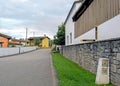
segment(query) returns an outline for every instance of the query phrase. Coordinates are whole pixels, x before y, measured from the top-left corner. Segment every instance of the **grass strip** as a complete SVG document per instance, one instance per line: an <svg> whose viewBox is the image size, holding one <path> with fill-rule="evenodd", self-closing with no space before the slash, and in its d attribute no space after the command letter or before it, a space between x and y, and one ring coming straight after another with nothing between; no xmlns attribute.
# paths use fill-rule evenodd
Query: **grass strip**
<svg viewBox="0 0 120 86"><path fill-rule="evenodd" d="M110 84L108 85L96 85L95 82L95 78L96 78L95 74L92 73L84 69L75 63L67 59L60 54L58 53L52 53L54 67L56 68L57 74L59 81L59 86L114 86Z"/></svg>

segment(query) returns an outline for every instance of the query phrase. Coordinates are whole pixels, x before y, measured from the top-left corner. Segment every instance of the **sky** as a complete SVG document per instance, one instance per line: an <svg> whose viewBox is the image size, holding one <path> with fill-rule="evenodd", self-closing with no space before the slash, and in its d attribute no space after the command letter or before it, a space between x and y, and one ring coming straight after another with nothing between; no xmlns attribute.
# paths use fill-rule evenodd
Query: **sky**
<svg viewBox="0 0 120 86"><path fill-rule="evenodd" d="M0 0L0 33L2 33L13 37L14 38L25 38L26 36L26 28L28 28L28 37L39 36L44 36L44 34L45 34L51 38L55 35L58 29L58 26L62 24L65 20L74 1L75 0L50 0L52 1L46 0Z"/></svg>

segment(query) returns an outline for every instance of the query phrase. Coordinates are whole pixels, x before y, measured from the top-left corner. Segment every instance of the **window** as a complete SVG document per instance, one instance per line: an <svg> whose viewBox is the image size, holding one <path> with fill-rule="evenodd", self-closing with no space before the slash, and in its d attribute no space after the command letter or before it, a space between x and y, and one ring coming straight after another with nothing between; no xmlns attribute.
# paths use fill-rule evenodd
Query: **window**
<svg viewBox="0 0 120 86"><path fill-rule="evenodd" d="M72 45L72 33L70 33L70 42Z"/></svg>
<svg viewBox="0 0 120 86"><path fill-rule="evenodd" d="M69 36L67 34L67 44L69 44Z"/></svg>
<svg viewBox="0 0 120 86"><path fill-rule="evenodd" d="M0 49L2 47L2 43L0 41Z"/></svg>

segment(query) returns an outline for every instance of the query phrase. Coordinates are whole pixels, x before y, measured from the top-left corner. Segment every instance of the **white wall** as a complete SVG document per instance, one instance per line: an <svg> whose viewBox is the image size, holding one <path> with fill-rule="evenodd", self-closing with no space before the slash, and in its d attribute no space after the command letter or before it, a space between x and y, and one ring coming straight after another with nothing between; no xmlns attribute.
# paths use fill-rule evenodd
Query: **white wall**
<svg viewBox="0 0 120 86"><path fill-rule="evenodd" d="M20 49L20 53L28 52L34 50L36 50L37 47L21 47Z"/></svg>
<svg viewBox="0 0 120 86"><path fill-rule="evenodd" d="M70 16L69 16L67 21L65 25L65 45L71 45L70 40L70 33L72 33L72 44L74 40L74 23L72 19L73 16L78 9L80 7L81 3L76 3L78 4L75 4L70 14ZM69 41L67 41L67 36L69 36Z"/></svg>
<svg viewBox="0 0 120 86"><path fill-rule="evenodd" d="M9 55L18 54L19 52L19 48L0 48L0 56L5 56Z"/></svg>
<svg viewBox="0 0 120 86"><path fill-rule="evenodd" d="M98 27L98 39L100 40L111 39L116 38L120 38L120 13L119 15L106 22L102 24Z"/></svg>
<svg viewBox="0 0 120 86"><path fill-rule="evenodd" d="M84 34L74 39L74 41L73 44L79 44L79 43L83 43L83 42L80 41L84 39L95 39L95 29L93 29L89 31ZM85 42L84 43L85 43Z"/></svg>
<svg viewBox="0 0 120 86"><path fill-rule="evenodd" d="M17 54L30 51L35 50L36 50L37 47L18 47L20 48L17 47L15 48L0 48L0 56L5 56Z"/></svg>
<svg viewBox="0 0 120 86"><path fill-rule="evenodd" d="M100 40L104 40L116 38L120 38L120 14L118 15L117 16L113 18L98 26L98 42ZM84 43L79 41L81 40L84 39L95 39L95 28L93 28L93 29L80 36L76 38L75 39L73 43L74 44L75 44Z"/></svg>

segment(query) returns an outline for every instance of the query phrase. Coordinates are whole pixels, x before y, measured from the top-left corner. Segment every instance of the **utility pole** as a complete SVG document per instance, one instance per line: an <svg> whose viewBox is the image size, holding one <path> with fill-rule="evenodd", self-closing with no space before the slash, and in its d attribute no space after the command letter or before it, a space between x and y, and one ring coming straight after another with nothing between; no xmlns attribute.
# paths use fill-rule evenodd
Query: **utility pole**
<svg viewBox="0 0 120 86"><path fill-rule="evenodd" d="M28 32L28 28L26 28L26 42L25 46L27 46L27 38Z"/></svg>

